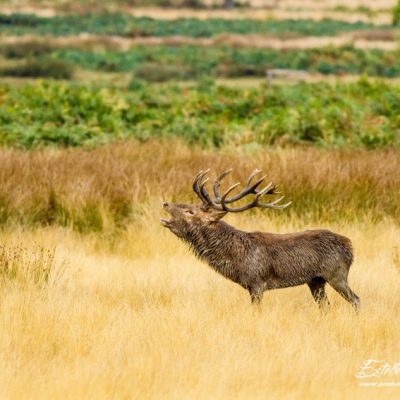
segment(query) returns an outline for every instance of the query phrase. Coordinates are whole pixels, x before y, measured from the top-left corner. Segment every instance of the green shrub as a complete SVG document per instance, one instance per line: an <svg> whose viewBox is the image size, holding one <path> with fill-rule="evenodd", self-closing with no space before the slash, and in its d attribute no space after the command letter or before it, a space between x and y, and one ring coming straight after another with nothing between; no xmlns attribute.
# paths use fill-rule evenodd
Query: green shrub
<svg viewBox="0 0 400 400"><path fill-rule="evenodd" d="M72 79L74 67L69 63L61 60L45 59L31 59L33 60L28 60L22 64L16 66L0 69L0 75L3 76L41 78L64 79Z"/></svg>
<svg viewBox="0 0 400 400"><path fill-rule="evenodd" d="M357 49L351 46L345 46L337 48L330 46L323 48L289 51L280 51L267 49L245 48L186 46L135 46L131 50L123 52L90 52L82 50L62 49L50 54L53 58L73 63L85 69L126 72L130 72L139 69L139 75L145 79L158 81L157 75L164 75L158 80L198 78L205 75L212 76L232 77L249 76L265 76L265 70L270 68L297 69L326 74L348 73L353 74L367 74L371 76L383 76L387 77L400 76L399 51L384 51L376 49L366 50Z"/></svg>
<svg viewBox="0 0 400 400"><path fill-rule="evenodd" d="M20 14L14 13L10 15L5 13L4 15L0 14L0 25L5 26L9 26L10 28L17 27L35 27L39 25L45 21L45 19L36 16L32 14Z"/></svg>
<svg viewBox="0 0 400 400"><path fill-rule="evenodd" d="M191 78L194 76L189 71L179 66L175 65L166 65L150 63L141 65L135 69L135 76L140 79L150 82L165 82L171 80L186 80Z"/></svg>
<svg viewBox="0 0 400 400"><path fill-rule="evenodd" d="M4 55L5 57L13 59L18 59L36 57L45 55L55 51L55 47L47 42L41 41L30 41L28 42L17 43L4 45L0 47L0 53Z"/></svg>
<svg viewBox="0 0 400 400"><path fill-rule="evenodd" d="M92 88L82 85L52 82L41 82L17 86L0 84L0 145L30 148L38 146L95 146L114 140L129 138L144 140L156 137L179 138L188 143L214 147L252 145L296 144L300 143L325 147L361 147L368 148L400 146L400 86L363 78L357 82L330 84L321 82L315 84L301 83L293 85L249 88L233 88L221 86L205 79L199 84L181 86L174 84L155 85L133 78L130 91ZM43 212L50 219L63 214L61 205L50 201ZM0 198L0 210L5 207Z"/></svg>
<svg viewBox="0 0 400 400"><path fill-rule="evenodd" d="M146 81L139 79L135 76L133 76L128 85L128 90L131 91L138 91L143 90L146 86Z"/></svg>
<svg viewBox="0 0 400 400"><path fill-rule="evenodd" d="M250 77L265 76L266 70L266 65L237 64L232 64L228 63L224 64L218 66L214 73L216 76L220 76L229 78L242 77Z"/></svg>
<svg viewBox="0 0 400 400"><path fill-rule="evenodd" d="M399 24L400 20L400 0L399 0L395 6L394 7L392 11L392 25L394 26Z"/></svg>
<svg viewBox="0 0 400 400"><path fill-rule="evenodd" d="M371 23L361 22L350 23L342 21L326 19L319 21L309 19L283 20L222 19L216 18L205 20L190 18L178 18L174 20L159 20L146 17L135 17L128 14L113 13L98 14L92 13L83 15L60 15L49 18L21 14L5 15L0 15L0 32L16 35L25 35L30 34L64 36L69 35L74 35L85 32L95 34L102 34L124 36L162 36L180 35L192 37L210 37L224 33L245 34L268 34L282 37L287 34L301 36L332 36L344 32L349 32L368 29L382 29L389 28L389 25L375 25Z"/></svg>
<svg viewBox="0 0 400 400"><path fill-rule="evenodd" d="M220 46L211 47L197 46L135 46L127 51L92 51L85 49L52 49L51 45L38 43L29 45L24 43L19 45L3 47L3 53L7 52L10 57L22 57L25 53L39 55L49 51L47 59L57 60L73 64L85 69L112 72L131 72L136 71L139 78L149 81L156 81L196 79L205 75L217 77L265 76L265 69L278 68L300 70L325 74L366 74L373 76L393 77L400 76L400 54L398 50L386 51L375 49L364 50L349 46L336 47L330 46L305 50L281 51L269 49L245 48L235 48Z"/></svg>

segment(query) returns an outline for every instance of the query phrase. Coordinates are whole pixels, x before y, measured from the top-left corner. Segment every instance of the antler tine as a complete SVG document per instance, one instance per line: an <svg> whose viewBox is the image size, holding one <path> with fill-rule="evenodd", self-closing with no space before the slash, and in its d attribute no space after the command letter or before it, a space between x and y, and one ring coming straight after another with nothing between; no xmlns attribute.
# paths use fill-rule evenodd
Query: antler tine
<svg viewBox="0 0 400 400"><path fill-rule="evenodd" d="M236 183L228 188L223 195L220 200L222 206L227 202L226 198L228 195L230 193L237 187L241 184L240 183Z"/></svg>
<svg viewBox="0 0 400 400"><path fill-rule="evenodd" d="M222 207L214 202L212 198L209 195L205 188L205 184L209 181L209 178L207 178L203 181L204 176L209 172L209 168L205 171L200 171L196 177L194 182L193 184L193 188L195 192L203 202L203 206L206 210L210 207L211 207L218 210L223 211Z"/></svg>
<svg viewBox="0 0 400 400"><path fill-rule="evenodd" d="M229 169L224 171L215 181L213 187L214 194L217 200L221 198L221 196L219 192L219 187L222 180L224 178L234 169L232 168Z"/></svg>
<svg viewBox="0 0 400 400"><path fill-rule="evenodd" d="M266 175L260 179L250 187L246 187L236 195L228 199L224 199L225 204L227 204L235 202L243 198L249 194L255 194L257 195L264 191L265 189L260 190L256 190L256 189L264 180L266 176ZM269 190L271 185L272 184L268 184L267 186Z"/></svg>
<svg viewBox="0 0 400 400"><path fill-rule="evenodd" d="M200 192L200 190L199 183L202 179L207 173L210 170L203 171L202 169L196 176L193 185L193 189L198 195Z"/></svg>
<svg viewBox="0 0 400 400"><path fill-rule="evenodd" d="M252 190L248 193L252 193L257 194L261 191L256 189L264 180L268 175L264 175L261 179L254 184L253 185L251 188ZM251 182L251 181L256 174L262 171L262 169L256 169L249 177L246 184L246 187L248 187ZM276 189L278 188L279 184L273 184L272 188L265 194L279 194L282 192L277 192Z"/></svg>
<svg viewBox="0 0 400 400"><path fill-rule="evenodd" d="M271 181L268 185L258 192L256 196L254 197L257 199L261 198L263 196L268 193L271 189L273 190L274 185Z"/></svg>
<svg viewBox="0 0 400 400"><path fill-rule="evenodd" d="M277 199L270 203L268 203L269 207L267 208L273 208L280 209L285 208L291 204L293 202L289 201L288 203L282 204L277 204L285 198L285 196L281 196L281 197Z"/></svg>
<svg viewBox="0 0 400 400"><path fill-rule="evenodd" d="M204 171L202 170L196 175L195 180L193 184L193 186L199 187L199 183L202 179L210 170L211 169L208 169Z"/></svg>
<svg viewBox="0 0 400 400"><path fill-rule="evenodd" d="M218 204L213 200L204 187L206 182L209 180L207 178L202 184L200 190L201 188L201 193L204 198L206 199L206 203L204 204L206 208L212 207L213 208L220 211L224 211L223 210L222 206Z"/></svg>
<svg viewBox="0 0 400 400"><path fill-rule="evenodd" d="M205 184L209 181L209 178L207 178L201 183L200 190L200 191L202 195L206 200L206 205L208 206L213 205L213 202L211 198L205 188Z"/></svg>
<svg viewBox="0 0 400 400"><path fill-rule="evenodd" d="M258 192L252 201L248 204L241 207L235 208L227 206L225 199L228 193L234 189L237 185L228 189L228 190L221 199L222 208L226 211L235 213L236 212L241 212L249 209L255 207L261 208L265 208L280 209L285 208L291 204L291 202L284 204L278 204L286 196L283 196L275 200L270 203L259 203L259 201L262 197L270 192L272 186L272 190L274 189L274 185L271 181L266 187Z"/></svg>
<svg viewBox="0 0 400 400"><path fill-rule="evenodd" d="M256 175L261 172L262 172L262 169L255 169L251 175L249 177L246 182L246 185L247 187L250 186L251 181L254 177ZM266 175L265 176L266 178Z"/></svg>
<svg viewBox="0 0 400 400"><path fill-rule="evenodd" d="M199 172L193 184L193 189L202 201L205 209L213 208L220 211L233 212L241 212L254 207L280 209L288 207L291 203L279 204L284 198L283 196L268 203L261 203L259 199L268 194L279 194L276 190L278 186L270 182L262 189L256 189L265 179L267 175L266 175L259 179L254 184L251 183L254 178L261 170L257 169L250 175L246 182L246 186L237 194L231 198L227 198L229 194L241 184L237 183L229 187L222 196L220 195L219 188L222 179L228 175L233 169L230 169L223 172L214 182L213 189L215 196L214 200L208 193L205 187L206 184L209 180L209 178L203 179L209 171L209 170ZM255 194L253 199L249 204L239 207L229 207L228 204L240 200L249 194Z"/></svg>
<svg viewBox="0 0 400 400"><path fill-rule="evenodd" d="M275 190L278 188L279 184L274 184L270 191L269 190L268 194L280 194L282 193Z"/></svg>
<svg viewBox="0 0 400 400"><path fill-rule="evenodd" d="M192 187L195 192L205 205L206 203L207 205L207 198L203 196L203 194L200 187L200 183L205 175L209 172L209 168L205 171L201 170L196 176Z"/></svg>
<svg viewBox="0 0 400 400"><path fill-rule="evenodd" d="M251 185L251 182L255 175L262 171L261 169L256 169L249 177L247 180L246 185L240 192L233 197L228 199L227 199L225 195L225 204L231 203L239 200L249 194L256 194L260 191L256 189L265 179L268 175L265 175L260 179ZM233 169L231 169L222 173L217 179L214 184L214 193L216 198L215 201L217 204L221 204L221 196L219 192L219 187L221 180Z"/></svg>
<svg viewBox="0 0 400 400"><path fill-rule="evenodd" d="M265 175L257 181L250 187L246 186L248 189L250 194L251 193L257 194L260 191L256 189L265 179L268 176L266 175Z"/></svg>

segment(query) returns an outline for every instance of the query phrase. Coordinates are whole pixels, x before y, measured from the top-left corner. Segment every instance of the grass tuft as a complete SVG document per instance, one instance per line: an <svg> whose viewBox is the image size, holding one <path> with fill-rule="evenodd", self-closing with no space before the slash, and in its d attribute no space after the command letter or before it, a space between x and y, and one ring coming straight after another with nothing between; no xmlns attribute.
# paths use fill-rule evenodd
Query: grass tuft
<svg viewBox="0 0 400 400"><path fill-rule="evenodd" d="M10 280L25 284L29 283L33 283L40 286L47 284L50 275L53 269L55 260L55 249L47 249L40 245L30 248L25 247L22 242L16 245L8 245L4 244L0 245L0 277L1 281Z"/></svg>

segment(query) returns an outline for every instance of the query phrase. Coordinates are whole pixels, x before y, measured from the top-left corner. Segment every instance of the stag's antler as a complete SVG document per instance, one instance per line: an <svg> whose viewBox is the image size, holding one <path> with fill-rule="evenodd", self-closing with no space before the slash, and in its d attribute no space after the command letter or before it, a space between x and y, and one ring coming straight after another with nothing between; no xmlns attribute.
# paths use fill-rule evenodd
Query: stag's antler
<svg viewBox="0 0 400 400"><path fill-rule="evenodd" d="M262 170L257 169L247 178L246 186L237 194L229 199L228 196L232 191L240 185L240 183L236 183L227 189L221 197L219 189L221 181L233 170L230 169L223 172L214 182L213 188L215 199L212 199L205 188L205 184L210 179L206 178L203 182L203 179L209 171L209 170L199 172L193 184L193 189L202 201L205 209L213 208L221 211L234 212L241 212L254 207L280 209L290 206L291 202L284 204L277 204L285 198L285 195L269 203L260 203L259 201L264 195L271 194L280 194L276 190L278 186L270 182L267 186L262 189L257 189L267 176L265 175L254 183L252 183L253 178ZM243 198L250 194L255 194L253 200L248 204L241 207L234 208L227 205Z"/></svg>

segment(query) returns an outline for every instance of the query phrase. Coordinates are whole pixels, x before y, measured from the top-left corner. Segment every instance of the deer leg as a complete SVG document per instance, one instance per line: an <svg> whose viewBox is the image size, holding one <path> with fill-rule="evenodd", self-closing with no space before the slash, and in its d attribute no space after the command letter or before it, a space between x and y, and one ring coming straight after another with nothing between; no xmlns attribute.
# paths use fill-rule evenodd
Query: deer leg
<svg viewBox="0 0 400 400"><path fill-rule="evenodd" d="M260 286L252 286L254 287L250 287L249 291L251 299L251 303L256 305L260 304L261 301L263 296L263 288Z"/></svg>
<svg viewBox="0 0 400 400"><path fill-rule="evenodd" d="M328 282L332 287L334 289L346 300L350 303L357 309L359 308L360 304L360 300L358 296L351 290L349 286L346 278L340 277L334 277L334 278L328 281Z"/></svg>
<svg viewBox="0 0 400 400"><path fill-rule="evenodd" d="M313 278L308 284L309 287L312 295L314 299L321 309L325 306L329 306L329 301L325 291L325 287L326 281L322 278L316 277L318 278Z"/></svg>

